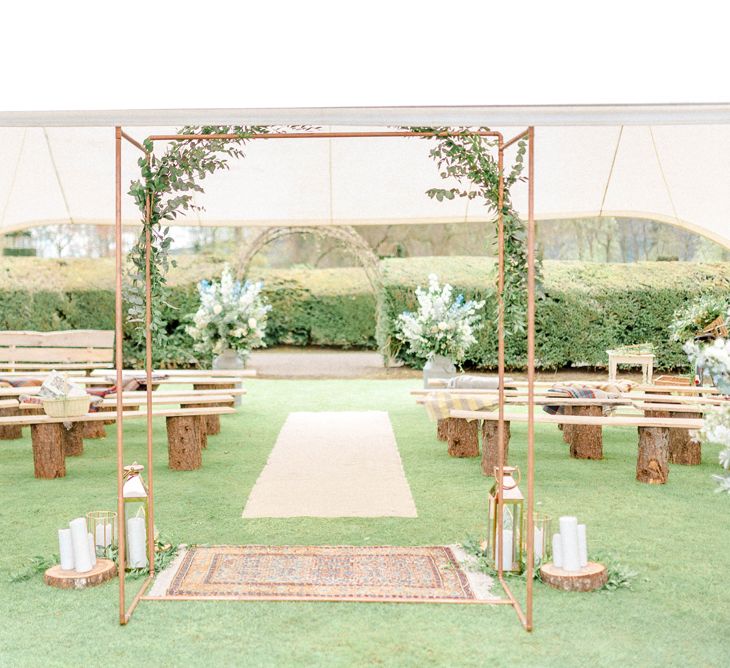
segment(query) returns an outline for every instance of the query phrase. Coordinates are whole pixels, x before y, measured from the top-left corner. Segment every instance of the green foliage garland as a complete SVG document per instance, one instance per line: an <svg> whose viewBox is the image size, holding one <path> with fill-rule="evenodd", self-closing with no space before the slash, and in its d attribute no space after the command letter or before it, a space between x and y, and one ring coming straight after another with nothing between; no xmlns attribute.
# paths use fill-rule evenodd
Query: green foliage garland
<svg viewBox="0 0 730 668"><path fill-rule="evenodd" d="M411 131L435 133L432 137L426 138L437 143L430 151L430 156L436 161L442 178L454 178L460 185L450 188L432 188L427 191L427 195L440 201L453 199L457 196L470 199L481 199L492 215L497 226L500 206L499 197L499 165L493 154L498 142L492 137L474 134L476 130L489 132L489 128L413 127ZM512 205L510 188L519 181L524 180L522 176L527 145L527 138L517 141L517 153L513 164L504 176L502 207L505 269L504 276L504 313L506 334L523 334L526 327L527 268L527 229ZM538 259L536 270L536 281L539 289L541 282L541 267Z"/></svg>
<svg viewBox="0 0 730 668"><path fill-rule="evenodd" d="M268 132L268 128L261 126L185 126L178 134L234 134L236 138L168 142L163 155L154 155L153 142L148 139L143 142L147 154L138 160L142 178L132 182L129 192L142 214L143 228L129 255L133 268L130 274L125 296L128 303L128 314L130 322L143 323L145 318L146 233L149 229L151 240L150 266L152 304L166 305L166 274L175 261L170 258L171 235L168 223L191 210L201 209L193 203L194 194L205 192L199 182L211 174L229 167L229 158L244 158L243 146L253 135ZM151 325L153 340L159 343L165 332L162 308L153 308ZM144 339L144 327L136 327L135 336ZM146 218L148 198L150 205L149 222Z"/></svg>

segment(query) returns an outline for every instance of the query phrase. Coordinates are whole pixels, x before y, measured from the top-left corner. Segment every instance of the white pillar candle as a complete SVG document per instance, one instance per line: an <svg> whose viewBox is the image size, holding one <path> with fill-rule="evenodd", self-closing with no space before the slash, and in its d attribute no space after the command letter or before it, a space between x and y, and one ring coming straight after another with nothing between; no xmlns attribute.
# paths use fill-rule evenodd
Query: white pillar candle
<svg viewBox="0 0 730 668"><path fill-rule="evenodd" d="M514 566L513 557L513 531L506 529L503 531L504 541L504 545L502 551L502 566L503 570L513 570ZM496 547L495 555L498 555L500 551L500 544L499 535L497 534L495 543ZM495 563L495 567L499 564Z"/></svg>
<svg viewBox="0 0 730 668"><path fill-rule="evenodd" d="M111 545L112 537L112 525L108 522L103 524L97 524L95 530L95 542L96 546L105 548Z"/></svg>
<svg viewBox="0 0 730 668"><path fill-rule="evenodd" d="M93 534L89 531L87 535L88 537L88 543L89 555L92 567L96 565L96 548Z"/></svg>
<svg viewBox="0 0 730 668"><path fill-rule="evenodd" d="M562 568L562 539L560 533L555 533L552 538L552 544L553 562L554 566L558 568Z"/></svg>
<svg viewBox="0 0 730 668"><path fill-rule="evenodd" d="M581 568L585 567L588 562L587 541L586 528L586 524L578 524L577 528L579 555L579 560Z"/></svg>
<svg viewBox="0 0 730 668"><path fill-rule="evenodd" d="M578 545L577 518L572 516L564 516L559 519L562 549L562 569L569 572L574 572L580 570L580 563Z"/></svg>
<svg viewBox="0 0 730 668"><path fill-rule="evenodd" d="M543 530L538 527L534 527L534 558L535 562L541 560L543 556L545 536L543 534Z"/></svg>
<svg viewBox="0 0 730 668"><path fill-rule="evenodd" d="M72 520L69 524L72 541L73 549L74 567L77 572L81 573L88 572L92 567L89 551L88 535L86 519L82 517Z"/></svg>
<svg viewBox="0 0 730 668"><path fill-rule="evenodd" d="M74 566L73 547L71 533L70 529L66 528L58 530L60 561L60 566L62 570L74 570Z"/></svg>
<svg viewBox="0 0 730 668"><path fill-rule="evenodd" d="M146 526L144 517L132 517L127 522L127 536L129 556L129 568L143 568L147 566L146 545Z"/></svg>

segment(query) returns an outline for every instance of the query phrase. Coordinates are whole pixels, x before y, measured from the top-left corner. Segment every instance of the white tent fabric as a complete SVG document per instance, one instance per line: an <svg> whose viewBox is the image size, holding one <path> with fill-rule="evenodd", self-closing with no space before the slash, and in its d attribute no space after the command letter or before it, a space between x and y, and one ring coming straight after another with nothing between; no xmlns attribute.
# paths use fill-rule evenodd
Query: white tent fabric
<svg viewBox="0 0 730 668"><path fill-rule="evenodd" d="M246 159L232 161L230 170L205 179L206 194L196 199L206 210L180 219L177 224L266 226L297 225L434 223L487 220L486 210L476 202L465 199L437 202L425 196L427 188L447 186L428 154L432 141L415 138L254 140L246 148ZM730 125L663 125L549 126L536 127L536 206L538 218L590 217L598 215L644 217L685 226L730 247ZM49 224L113 224L114 145L112 128L58 127L0 127L0 234ZM137 150L125 143L123 161L123 185L137 175ZM175 132L169 128L130 128L129 133L140 140L152 132ZM124 218L130 225L139 221L130 199L125 197ZM524 213L526 206L526 187L514 188L515 203ZM508 137L520 131L522 127L499 128ZM514 148L507 151L507 165L513 157Z"/></svg>

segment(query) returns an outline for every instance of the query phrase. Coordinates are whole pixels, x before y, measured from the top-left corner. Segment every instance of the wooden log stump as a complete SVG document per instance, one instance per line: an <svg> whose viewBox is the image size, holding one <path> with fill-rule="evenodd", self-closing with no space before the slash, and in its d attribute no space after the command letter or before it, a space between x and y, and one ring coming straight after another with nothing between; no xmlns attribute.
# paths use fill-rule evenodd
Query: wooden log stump
<svg viewBox="0 0 730 668"><path fill-rule="evenodd" d="M638 453L636 469L636 481L651 484L664 484L668 481L669 469L668 463L669 445L669 429L662 427L638 427L639 440L638 445Z"/></svg>
<svg viewBox="0 0 730 668"><path fill-rule="evenodd" d="M573 428L568 431L569 437L568 441L570 448L570 456L573 458L599 460L603 458L602 445L602 427L599 425L569 425ZM571 406L571 415L579 415L595 417L600 417L603 410L601 406ZM564 430L563 434L566 439L566 431Z"/></svg>
<svg viewBox="0 0 730 668"><path fill-rule="evenodd" d="M0 426L0 440L12 440L22 438L22 427L18 425L9 425L7 426ZM7 407L5 408L0 408L0 417L6 417L19 415L19 409L16 407Z"/></svg>
<svg viewBox="0 0 730 668"><path fill-rule="evenodd" d="M562 433L563 439L565 443L570 444L572 440L573 430L576 425L568 424L559 424L558 426ZM572 406L562 406L562 415L572 415Z"/></svg>
<svg viewBox="0 0 730 668"><path fill-rule="evenodd" d="M200 416L177 416L166 418L168 443L168 456L169 468L176 470L194 470L202 467L202 444Z"/></svg>
<svg viewBox="0 0 730 668"><path fill-rule="evenodd" d="M437 440L446 442L448 439L448 418L437 420Z"/></svg>
<svg viewBox="0 0 730 668"><path fill-rule="evenodd" d="M115 563L111 560L105 559L97 559L96 565L91 570L84 573L79 573L73 570L69 571L61 569L60 564L47 569L44 575L44 581L47 585L63 589L81 589L92 586L95 586L109 580L115 576L117 571Z"/></svg>
<svg viewBox="0 0 730 668"><path fill-rule="evenodd" d="M108 421L89 421L82 423L84 426L83 433L83 438L88 439L92 439L105 438L107 434L104 424Z"/></svg>
<svg viewBox="0 0 730 668"><path fill-rule="evenodd" d="M101 412L116 412L116 406L100 406L98 410ZM104 425L111 425L115 424L116 420L105 420L101 423Z"/></svg>
<svg viewBox="0 0 730 668"><path fill-rule="evenodd" d="M207 435L217 435L220 431L220 415L209 415L203 417L206 424L206 431ZM194 384L194 390L217 389L235 389L235 383L223 383L221 384ZM206 404L206 406L213 406L234 407L236 402L221 402L223 403L210 404Z"/></svg>
<svg viewBox="0 0 730 668"><path fill-rule="evenodd" d="M585 592L597 590L606 584L608 577L608 571L604 565L596 562L589 562L584 568L576 572L565 571L551 563L546 564L540 567L540 574L542 581L554 588L566 591Z"/></svg>
<svg viewBox="0 0 730 668"><path fill-rule="evenodd" d="M31 424L32 447L34 464L34 474L36 478L49 479L64 477L66 473L64 449L64 439L63 430L65 429L61 423Z"/></svg>
<svg viewBox="0 0 730 668"><path fill-rule="evenodd" d="M478 432L478 420L473 420L469 421L459 418L448 418L448 454L453 457L479 457Z"/></svg>
<svg viewBox="0 0 730 668"><path fill-rule="evenodd" d="M85 426L85 422L73 422L70 428L63 427L63 447L65 456L82 456L84 447L83 437Z"/></svg>
<svg viewBox="0 0 730 668"><path fill-rule="evenodd" d="M669 449L668 460L670 464L691 465L697 465L701 464L701 444L697 439L693 437L690 430L682 428L669 428ZM644 412L647 417L702 419L703 413L683 412L665 410L660 411L654 410L647 410Z"/></svg>
<svg viewBox="0 0 730 668"><path fill-rule="evenodd" d="M494 470L498 465L498 457L499 453L498 444L498 421L494 420L484 420L482 426L482 454L481 465L482 473L486 476L494 476ZM504 463L507 464L508 460L509 443L511 434L511 423L505 420L504 427Z"/></svg>

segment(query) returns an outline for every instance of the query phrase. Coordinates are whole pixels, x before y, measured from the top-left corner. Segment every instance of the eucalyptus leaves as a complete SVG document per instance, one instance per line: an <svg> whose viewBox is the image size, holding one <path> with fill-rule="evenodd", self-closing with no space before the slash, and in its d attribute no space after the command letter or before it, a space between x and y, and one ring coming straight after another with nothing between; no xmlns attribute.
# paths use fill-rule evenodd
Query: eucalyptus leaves
<svg viewBox="0 0 730 668"><path fill-rule="evenodd" d="M475 134L471 128L417 127L413 131L435 133L428 139L437 143L430 151L430 155L437 163L441 177L445 179L454 178L459 185L451 188L432 188L427 191L427 195L440 201L462 197L482 200L497 224L500 204L499 191L500 169L494 154L496 143L494 138ZM526 227L513 207L509 189L522 178L528 141L522 138L517 144L517 153L513 164L504 176L502 207L505 267L504 282L504 301L505 333L511 334L523 333L526 327L527 263ZM537 283L541 282L541 267L537 265Z"/></svg>
<svg viewBox="0 0 730 668"><path fill-rule="evenodd" d="M171 236L168 224L179 216L197 208L193 200L195 194L205 192L200 183L208 175L229 167L228 159L244 157L243 146L253 135L268 132L267 127L253 126L188 126L180 129L179 134L202 134L206 135L227 134L236 135L231 139L210 139L190 141L185 140L168 142L163 153L156 156L152 140L146 139L143 146L148 153L138 161L142 178L132 182L129 192L142 214L143 230L128 255L133 266L125 293L130 322L144 323L145 307L146 233L150 233L150 276L152 303L164 303L166 294L166 273L175 263L170 257ZM153 338L158 342L164 335L164 322L158 309L153 308L151 326ZM143 334L142 327L135 330L138 337Z"/></svg>

